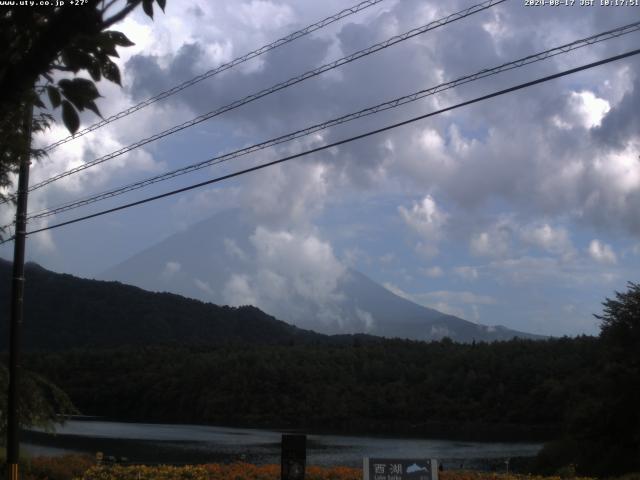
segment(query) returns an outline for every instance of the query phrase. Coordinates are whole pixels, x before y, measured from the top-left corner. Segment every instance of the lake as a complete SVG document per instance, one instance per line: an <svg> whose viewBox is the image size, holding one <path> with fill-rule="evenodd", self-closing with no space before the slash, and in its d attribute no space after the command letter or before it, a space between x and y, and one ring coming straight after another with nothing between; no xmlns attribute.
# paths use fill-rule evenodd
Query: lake
<svg viewBox="0 0 640 480"><path fill-rule="evenodd" d="M22 448L33 455L58 455L74 452L94 455L99 450L110 456L125 457L130 461L150 463L191 463L245 461L259 464L280 462L280 445L282 432L266 430L209 426L131 423L91 420L71 420L56 428L55 434L38 431L23 431ZM504 468L504 460L509 458L534 456L542 446L538 443L523 443L469 442L448 440L334 435L307 435L307 463L311 465L339 465L360 467L364 456L391 457L416 457L437 458L443 461L445 468L457 468L461 467L489 469Z"/></svg>

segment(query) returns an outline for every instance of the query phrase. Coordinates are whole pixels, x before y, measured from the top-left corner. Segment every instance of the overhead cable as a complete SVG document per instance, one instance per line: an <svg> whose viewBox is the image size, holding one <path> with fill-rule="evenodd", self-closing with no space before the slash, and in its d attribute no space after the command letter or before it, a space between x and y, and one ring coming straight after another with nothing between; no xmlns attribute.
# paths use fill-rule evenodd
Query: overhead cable
<svg viewBox="0 0 640 480"><path fill-rule="evenodd" d="M366 9L385 0L366 0L354 6L347 8L320 21L285 36L271 43L232 60L169 89L162 92L137 104L108 117L81 130L72 135L68 136L45 147L44 151L50 151L61 145L95 130L175 94L200 82L243 63L325 27L337 21Z"/></svg>
<svg viewBox="0 0 640 480"><path fill-rule="evenodd" d="M638 31L640 27L640 21L578 40L531 55L491 68L484 69L476 73L469 75L400 97L299 130L193 164L90 196L85 198L64 203L59 206L28 214L27 220L32 220L47 217L120 195L233 159L305 136L360 118L398 107L461 85L534 63L590 45Z"/></svg>
<svg viewBox="0 0 640 480"><path fill-rule="evenodd" d="M358 135L269 162L221 176L205 181L150 197L123 205L48 226L27 232L29 235L58 228L140 205L212 184L217 183L252 172L283 163L287 161L332 148L357 140L381 133L424 119L456 109L539 84L575 73L636 55L640 53L640 48L628 52L557 73L501 90L425 114L415 117ZM14 239L10 238L0 242L0 245Z"/></svg>
<svg viewBox="0 0 640 480"><path fill-rule="evenodd" d="M387 48L398 43L485 10L508 0L487 0L479 4L474 5L465 9L393 37L332 62L316 68L250 95L188 121L136 142L111 153L30 186L29 191L38 189L58 180L105 162L147 144L205 121L246 104L316 76Z"/></svg>

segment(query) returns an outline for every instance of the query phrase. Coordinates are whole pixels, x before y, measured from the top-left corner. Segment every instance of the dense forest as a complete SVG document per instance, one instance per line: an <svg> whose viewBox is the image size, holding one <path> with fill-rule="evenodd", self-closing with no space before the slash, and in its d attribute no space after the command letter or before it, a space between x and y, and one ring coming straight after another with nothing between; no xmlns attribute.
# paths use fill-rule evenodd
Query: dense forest
<svg viewBox="0 0 640 480"><path fill-rule="evenodd" d="M359 433L377 433L486 440L552 439L538 457L537 471L550 474L573 463L578 472L606 476L640 469L639 413L640 371L636 360L608 346L608 337L553 338L545 341L517 340L493 343L457 344L447 340L429 343L386 339L372 344L353 337L350 344L334 345L319 344L261 345L241 343L218 346L154 346L30 353L24 362L29 369L43 375L61 387L83 413L123 420L193 423Z"/></svg>
<svg viewBox="0 0 640 480"><path fill-rule="evenodd" d="M26 304L25 342L30 350L23 363L33 373L62 388L82 413L123 420L196 423L358 433L379 433L467 439L549 440L538 459L540 472L551 473L570 464L581 474L609 475L640 470L640 286L629 283L629 291L604 302L601 336L459 344L447 339L430 343L356 335L326 336L286 324L253 307L221 307L165 293L153 293L114 282L98 282L57 274L30 264ZM8 299L8 264L0 261L0 270L7 270L0 285L0 302ZM6 321L0 323L0 333L6 337Z"/></svg>
<svg viewBox="0 0 640 480"><path fill-rule="evenodd" d="M397 340L361 345L356 338L350 346L303 345L285 346L261 346L241 344L210 348L152 347L134 349L94 350L34 354L28 357L28 365L63 388L83 413L121 419L303 428L325 428L348 432L384 432L486 439L546 439L556 435L567 411L573 409L587 382L596 352L596 339L584 338L541 341L518 341L461 345L446 340L429 344Z"/></svg>
<svg viewBox="0 0 640 480"><path fill-rule="evenodd" d="M334 343L349 342L350 338L339 336L330 337L295 327L277 319L252 306L233 307L210 304L169 293L156 293L120 283L83 279L71 275L52 272L29 262L26 266L27 287L25 291L25 318L23 330L24 347L34 350L61 350L79 347L109 348L123 346L182 344L191 345L213 345L239 341L258 344L321 343ZM0 258L0 304L9 305L11 264ZM0 312L0 337L8 339L8 310Z"/></svg>

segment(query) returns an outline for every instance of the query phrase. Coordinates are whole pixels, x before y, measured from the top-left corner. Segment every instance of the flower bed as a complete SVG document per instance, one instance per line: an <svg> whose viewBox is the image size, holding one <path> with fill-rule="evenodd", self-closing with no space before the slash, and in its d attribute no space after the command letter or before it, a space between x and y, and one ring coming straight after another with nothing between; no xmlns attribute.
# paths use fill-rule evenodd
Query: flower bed
<svg viewBox="0 0 640 480"><path fill-rule="evenodd" d="M257 465L245 463L192 465L188 466L155 466L131 465L95 466L95 460L87 456L68 455L60 457L36 457L27 462L22 471L24 480L280 480L280 465ZM440 471L440 480L561 480L561 477L548 477L468 471ZM307 466L305 480L362 480L362 468ZM593 480L585 478L574 478L571 480ZM628 480L640 480L632 476Z"/></svg>

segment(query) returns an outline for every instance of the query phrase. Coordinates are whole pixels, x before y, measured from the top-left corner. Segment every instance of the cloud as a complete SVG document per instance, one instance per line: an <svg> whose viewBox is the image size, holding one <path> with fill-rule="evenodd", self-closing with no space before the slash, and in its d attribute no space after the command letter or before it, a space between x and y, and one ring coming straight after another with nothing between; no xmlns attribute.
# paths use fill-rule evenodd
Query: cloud
<svg viewBox="0 0 640 480"><path fill-rule="evenodd" d="M441 267L437 266L432 266L434 267L422 268L421 270L425 275L431 278L436 278L441 277L444 273L444 272Z"/></svg>
<svg viewBox="0 0 640 480"><path fill-rule="evenodd" d="M417 250L429 257L434 256L437 252L437 242L443 237L443 229L447 223L448 215L440 209L431 195L427 195L419 202L414 202L413 206L409 209L399 205L398 210L405 223L409 227L420 236L421 240L417 245Z"/></svg>
<svg viewBox="0 0 640 480"><path fill-rule="evenodd" d="M564 112L558 114L552 118L554 125L559 128L569 130L577 126L586 129L590 129L601 126L602 121L611 108L608 101L597 97L592 91L581 91L579 92L571 91L565 105L566 107Z"/></svg>
<svg viewBox="0 0 640 480"><path fill-rule="evenodd" d="M453 269L454 273L464 280L471 281L476 280L479 276L478 270L474 267L468 266L460 266Z"/></svg>
<svg viewBox="0 0 640 480"><path fill-rule="evenodd" d="M211 297L215 296L215 293L213 289L209 283L204 281L197 278L195 278L194 281L195 286L200 290L206 294L211 296Z"/></svg>
<svg viewBox="0 0 640 480"><path fill-rule="evenodd" d="M234 240L229 238L225 238L224 241L225 251L228 256L237 258L242 261L246 261L248 259L247 255L238 245Z"/></svg>
<svg viewBox="0 0 640 480"><path fill-rule="evenodd" d="M615 253L610 245L603 243L597 239L593 239L590 243L588 248L588 252L591 258L596 261L600 263L607 264L613 264L617 263L617 258Z"/></svg>
<svg viewBox="0 0 640 480"><path fill-rule="evenodd" d="M407 300L413 301L411 295L402 290L401 288L393 284L388 282L384 282L383 284L384 288L385 288L394 294L398 296Z"/></svg>
<svg viewBox="0 0 640 480"><path fill-rule="evenodd" d="M296 16L290 6L283 4L276 4L268 1L258 0L252 0L251 2L243 3L227 10L242 23L257 30L277 30L283 26L289 25Z"/></svg>
<svg viewBox="0 0 640 480"><path fill-rule="evenodd" d="M263 171L261 175L250 178L248 182L245 203L254 214L260 223L276 226L305 224L315 215L322 211L329 191L328 168L322 164L313 163L311 164L296 164L280 166Z"/></svg>
<svg viewBox="0 0 640 480"><path fill-rule="evenodd" d="M258 298L254 293L247 275L237 274L232 274L231 276L224 286L223 295L226 301L232 306L255 305L259 305Z"/></svg>
<svg viewBox="0 0 640 480"><path fill-rule="evenodd" d="M422 305L433 308L446 313L478 322L481 317L481 308L484 306L497 304L498 302L494 297L487 295L481 295L467 291L455 291L439 290L441 291L426 292L413 295L413 301Z"/></svg>
<svg viewBox="0 0 640 480"><path fill-rule="evenodd" d="M496 299L487 295L480 295L467 291L450 291L442 290L422 294L420 298L436 300L441 300L458 303L471 304L492 305L497 303Z"/></svg>
<svg viewBox="0 0 640 480"><path fill-rule="evenodd" d="M249 239L250 243L253 248L251 263L254 269L244 273L232 273L224 285L223 293L225 301L232 305L237 305L251 303L286 320L292 318L308 318L310 323L314 319L319 321L319 326L341 324L342 320L338 306L342 297L338 291L339 283L346 273L346 269L335 257L331 245L309 232L280 230L272 230L259 225Z"/></svg>
<svg viewBox="0 0 640 480"><path fill-rule="evenodd" d="M441 312L463 318L470 318L476 321L480 319L480 306L493 305L499 302L490 295L482 295L467 291L451 291L443 290L430 292L410 293L391 283L387 282L382 285L388 290L400 297L423 306L435 309Z"/></svg>
<svg viewBox="0 0 640 480"><path fill-rule="evenodd" d="M174 261L167 261L161 274L161 277L165 280L169 280L176 274L180 271L182 267L180 262Z"/></svg>
<svg viewBox="0 0 640 480"><path fill-rule="evenodd" d="M362 321L363 325L363 331L366 333L372 331L374 328L376 323L374 317L370 312L363 310L359 308L356 308L356 314L358 318Z"/></svg>
<svg viewBox="0 0 640 480"><path fill-rule="evenodd" d="M513 234L513 227L509 221L501 220L491 226L489 230L476 233L471 237L470 244L470 249L471 253L477 256L482 256L498 258L505 257L510 253L511 247L511 238Z"/></svg>
<svg viewBox="0 0 640 480"><path fill-rule="evenodd" d="M603 295L602 283L628 277L626 261L613 262L640 239L640 121L637 114L640 86L637 61L625 61L460 109L234 180L224 185L179 197L170 205L159 203L146 218L122 215L124 226L136 222L135 247L117 241L118 231L109 230L109 242L117 244L99 261L117 263L121 257L201 218L230 207L247 212L261 229L219 245L233 265L213 289L226 291L229 301L277 306L276 297L308 297L312 310L322 311L321 299L330 293L344 263L335 259L332 244L346 257L381 271L380 254L395 251L394 267L408 262L399 245L398 220L412 233L408 243L425 259L443 254L438 266L410 265L403 281L414 288L408 277L417 273L438 279L451 272L453 282L483 280L498 284L502 292L490 294L500 301L525 289L593 287L571 303ZM507 3L395 46L222 115L87 172L32 193L30 208L39 209L248 145L585 36L628 22L625 9L527 9ZM149 20L139 11L118 25L137 45L123 50L120 60L125 89L102 81L100 107L105 117L345 7L337 0L318 2L247 0L232 4L199 0L186 6L169 2L166 15ZM57 149L51 159L33 166L33 183L371 44L469 6L460 0L430 4L417 0L403 0L381 4L228 71ZM541 76L617 53L629 40L625 36L505 73L323 132L181 180L185 185L240 165L252 165L339 140ZM89 269L87 259L77 256L77 241L56 232L38 236L43 259L59 258L61 268ZM585 230L594 237L616 239L579 252L575 248ZM468 318L478 318L469 305L439 298L444 308L463 308ZM60 124L38 142L47 143L67 135ZM376 204L376 213L365 217L358 209L358 201ZM253 243L257 240L283 244L271 252ZM323 310L326 322L340 322L339 312ZM347 227L338 232L328 227L338 216ZM99 243L89 236L106 234L93 231L81 240L88 245ZM162 218L163 229L148 228L154 218ZM82 115L83 126L97 119L90 114ZM512 312L539 301L528 298ZM489 263L478 266L467 252ZM327 265L316 265L312 255L318 255ZM308 273L320 267L317 281ZM282 251L286 247L293 252L291 261ZM198 273L187 283L206 278Z"/></svg>
<svg viewBox="0 0 640 480"><path fill-rule="evenodd" d="M525 243L551 253L562 254L572 253L574 249L567 229L563 227L554 227L546 223L541 223L522 227L520 234L522 239Z"/></svg>
<svg viewBox="0 0 640 480"><path fill-rule="evenodd" d="M619 82L623 83L623 88L618 88L624 95L622 99L615 105L611 109L603 119L599 128L595 129L594 134L595 138L600 142L610 145L615 148L622 148L632 139L637 138L640 130L640 121L636 113L637 105L640 104L640 77L636 71L629 67L619 72L617 76L622 77Z"/></svg>

